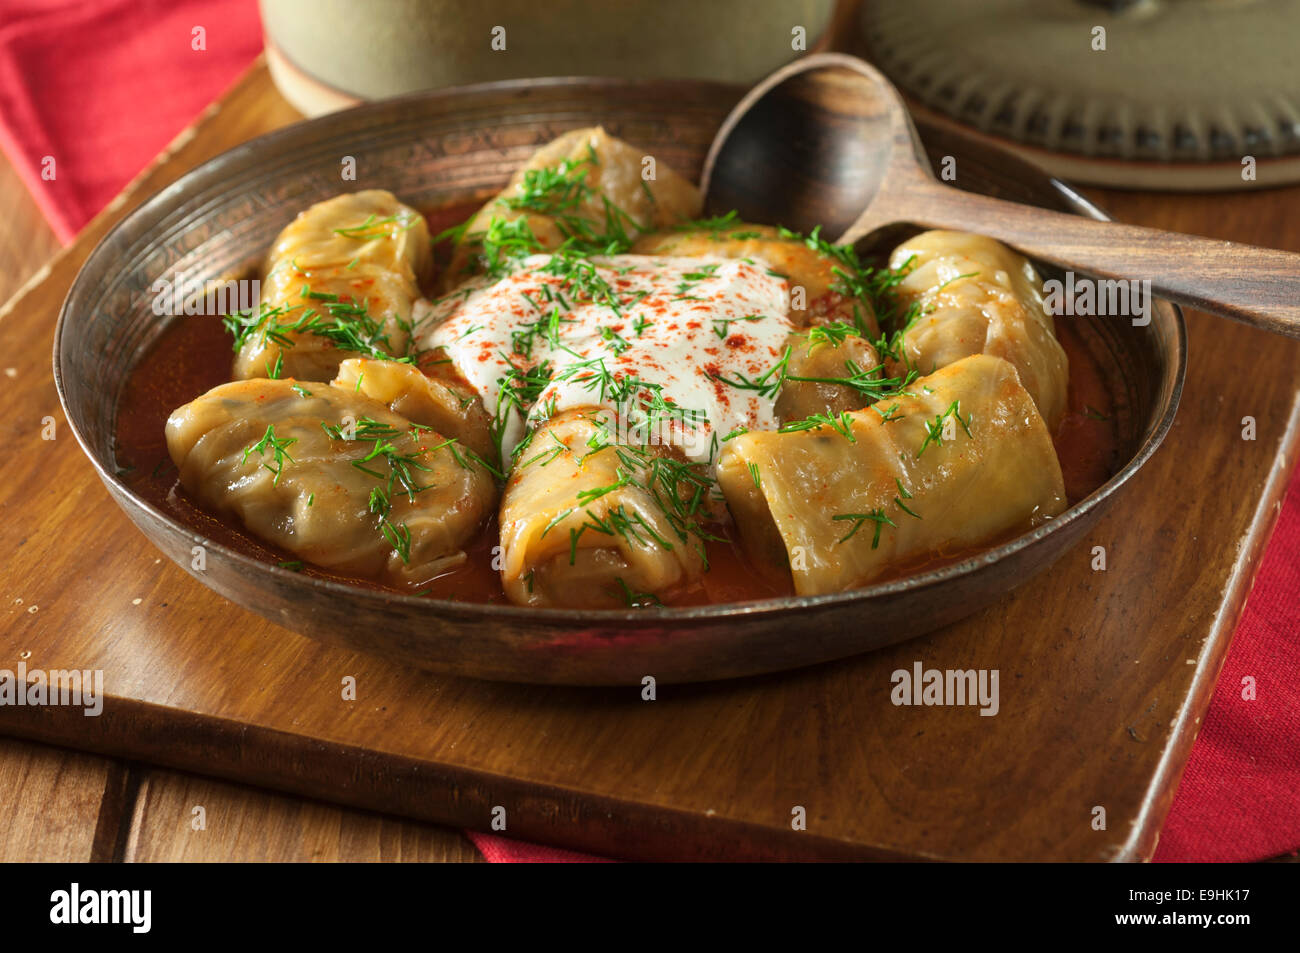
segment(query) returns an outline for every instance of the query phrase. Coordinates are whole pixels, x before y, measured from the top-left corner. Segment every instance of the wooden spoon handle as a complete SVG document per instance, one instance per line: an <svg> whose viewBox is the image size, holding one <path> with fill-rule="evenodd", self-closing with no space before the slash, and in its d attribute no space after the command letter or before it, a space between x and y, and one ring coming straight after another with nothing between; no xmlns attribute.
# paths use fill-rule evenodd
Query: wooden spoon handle
<svg viewBox="0 0 1300 953"><path fill-rule="evenodd" d="M1151 293L1197 309L1218 314L1257 328L1292 337L1300 337L1300 254L1125 224L1106 222L1036 208L928 182L907 189L885 209L870 208L860 224L903 221L927 227L969 231L999 239L1031 257L1043 259L1071 271L1085 272L1107 279L1149 281ZM842 239L850 242L866 233L856 224Z"/></svg>

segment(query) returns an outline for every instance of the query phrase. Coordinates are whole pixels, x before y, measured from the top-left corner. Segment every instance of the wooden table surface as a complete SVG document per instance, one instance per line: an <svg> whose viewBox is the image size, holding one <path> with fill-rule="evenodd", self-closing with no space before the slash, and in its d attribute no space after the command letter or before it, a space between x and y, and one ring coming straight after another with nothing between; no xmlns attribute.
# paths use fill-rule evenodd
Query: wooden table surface
<svg viewBox="0 0 1300 953"><path fill-rule="evenodd" d="M0 860L80 861L233 860L482 860L475 847L458 831L125 761L0 737ZM1300 238L1300 187L1234 197L1171 195L1091 191L1101 205L1126 220L1282 247L1295 247ZM0 156L0 262L0 302L10 298L58 249L58 244L14 170ZM298 117L273 93L266 97L272 114L259 116L249 133L281 125ZM203 807L206 829L196 831L192 822L197 807ZM1265 234L1251 224L1263 219L1278 234ZM0 573L0 590L8 583Z"/></svg>

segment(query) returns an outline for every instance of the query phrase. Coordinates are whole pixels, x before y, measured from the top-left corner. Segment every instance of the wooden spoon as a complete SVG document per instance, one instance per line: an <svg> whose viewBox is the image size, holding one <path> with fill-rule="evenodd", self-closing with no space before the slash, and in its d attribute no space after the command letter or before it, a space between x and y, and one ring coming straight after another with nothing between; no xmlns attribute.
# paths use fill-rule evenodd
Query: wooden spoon
<svg viewBox="0 0 1300 953"><path fill-rule="evenodd" d="M715 214L735 209L747 221L775 221L805 233L820 224L826 237L842 244L857 244L886 226L900 223L973 232L997 238L1027 254L1070 270L1109 279L1149 281L1152 294L1277 333L1300 338L1300 255L1137 226L1097 221L958 190L935 178L901 97L885 77L864 61L842 53L811 54L771 74L740 101L720 127L706 159L702 181L706 210Z"/></svg>

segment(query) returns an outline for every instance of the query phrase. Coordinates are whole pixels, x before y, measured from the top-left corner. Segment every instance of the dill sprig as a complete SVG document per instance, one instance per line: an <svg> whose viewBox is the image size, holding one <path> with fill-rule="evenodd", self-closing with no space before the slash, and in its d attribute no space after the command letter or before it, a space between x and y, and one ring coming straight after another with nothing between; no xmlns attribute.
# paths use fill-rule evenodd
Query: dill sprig
<svg viewBox="0 0 1300 953"><path fill-rule="evenodd" d="M917 519L921 519L921 517L901 501L904 499L913 499L913 494L906 489L903 485L900 478L896 477L895 480L900 495L894 497L894 503L904 512Z"/></svg>
<svg viewBox="0 0 1300 953"><path fill-rule="evenodd" d="M410 556L411 536L409 528L405 522L394 522L391 517L393 508L390 495L383 487L375 486L371 491L368 503L368 511L379 516L379 527L381 534L397 554L404 564L409 564Z"/></svg>
<svg viewBox="0 0 1300 953"><path fill-rule="evenodd" d="M377 516L379 532L405 564L409 563L411 536L408 526L393 519L393 494L404 491L410 503L414 503L418 494L432 488L432 484L421 484L418 474L430 472L433 468L423 462L434 451L420 444L424 434L430 430L417 425L406 431L369 417L361 417L351 432L338 425L321 422L321 426L332 439L355 442L373 441L374 445L365 456L352 460L350 465L381 482L373 487L368 500L368 511ZM411 452L402 452L392 440L403 437L414 446Z"/></svg>
<svg viewBox="0 0 1300 953"><path fill-rule="evenodd" d="M673 226L675 231L708 233L710 239L714 241L732 240L739 241L764 238L763 232L741 227L746 224L740 220L736 211L732 210L726 214L684 222Z"/></svg>
<svg viewBox="0 0 1300 953"><path fill-rule="evenodd" d="M781 358L765 372L753 378L737 373L736 378L728 378L723 375L710 373L708 376L717 381L737 389L755 391L763 398L772 398L776 396L785 381L792 349L787 345Z"/></svg>
<svg viewBox="0 0 1300 953"><path fill-rule="evenodd" d="M906 394L906 388L917 378L917 371L910 369L900 376L883 377L884 365L880 364L868 369L863 368L850 358L844 361L848 374L840 377L826 377L804 376L786 373L785 380L789 381L832 384L847 387L861 395L871 403Z"/></svg>
<svg viewBox="0 0 1300 953"><path fill-rule="evenodd" d="M277 485L281 476L286 462L291 463L295 462L287 448L297 442L297 438L278 438L275 433L274 425L268 425L267 430L259 442L245 449L241 459L241 464L246 463L249 457L255 453L263 457L270 451L274 465L262 462L261 466L273 474L273 485Z"/></svg>
<svg viewBox="0 0 1300 953"><path fill-rule="evenodd" d="M761 314L754 314L736 318L724 319L713 319L713 330L715 334L719 339L724 340L728 337L730 333L729 329L731 324L737 322L751 322L762 320L765 316Z"/></svg>
<svg viewBox="0 0 1300 953"><path fill-rule="evenodd" d="M616 577L616 581L620 587L621 593L628 608L662 607L664 603L654 593L644 592L634 592L627 584L622 577Z"/></svg>
<svg viewBox="0 0 1300 953"><path fill-rule="evenodd" d="M283 349L292 348L297 343L293 335L310 335L327 340L340 349L374 359L410 363L410 355L392 355L389 335L382 322L371 316L363 303L341 299L338 295L313 291L305 284L300 296L313 304L270 306L263 301L255 315L251 310L223 316L223 323L234 336L233 350L240 351L248 341L257 335ZM279 376L283 358L278 357L275 368L268 367L268 375Z"/></svg>
<svg viewBox="0 0 1300 953"><path fill-rule="evenodd" d="M486 232L473 237L477 239L485 272L489 277L500 278L509 272L517 259L543 250L541 243L534 234L526 218L509 220L493 215Z"/></svg>
<svg viewBox="0 0 1300 953"><path fill-rule="evenodd" d="M846 410L837 415L814 414L800 420L788 422L779 428L779 432L786 433L819 429L824 426L829 427L842 435L851 443L856 443L856 438L853 432L853 415Z"/></svg>
<svg viewBox="0 0 1300 953"><path fill-rule="evenodd" d="M332 229L335 234L345 237L360 240L394 237L394 233L408 230L414 226L418 220L418 216L402 213L380 218L372 214L358 225L348 226Z"/></svg>
<svg viewBox="0 0 1300 953"><path fill-rule="evenodd" d="M854 536L866 522L875 522L875 528L871 545L871 549L876 549L879 544L881 532L884 525L897 526L881 507L868 513L854 514L839 514L832 517L832 521L852 521L853 525L849 532L837 542L842 544Z"/></svg>
<svg viewBox="0 0 1300 953"><path fill-rule="evenodd" d="M936 415L932 421L925 421L926 436L916 455L918 459L932 443L938 446L943 446L943 433L945 421L952 418L959 422L969 438L972 436L969 425L972 418L971 414L963 419L960 413L960 400L955 400L941 413Z"/></svg>
<svg viewBox="0 0 1300 953"><path fill-rule="evenodd" d="M808 350L809 355L818 346L828 346L837 347L841 345L850 337L862 337L859 329L855 326L842 321L837 321L830 324L811 326L807 332Z"/></svg>

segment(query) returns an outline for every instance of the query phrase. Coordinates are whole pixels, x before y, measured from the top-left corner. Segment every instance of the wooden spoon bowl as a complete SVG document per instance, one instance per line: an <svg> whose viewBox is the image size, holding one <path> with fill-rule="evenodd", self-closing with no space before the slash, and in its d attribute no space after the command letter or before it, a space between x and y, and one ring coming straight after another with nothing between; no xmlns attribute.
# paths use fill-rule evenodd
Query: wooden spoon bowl
<svg viewBox="0 0 1300 953"><path fill-rule="evenodd" d="M706 195L706 213L719 215L735 209L744 220L774 222L804 233L820 225L826 237L837 238L849 229L878 195L894 149L893 112L879 98L882 88L849 64L851 58L828 53L816 59L824 65L814 69L801 68L806 60L774 74L746 95L727 118L710 148L701 183Z"/></svg>

